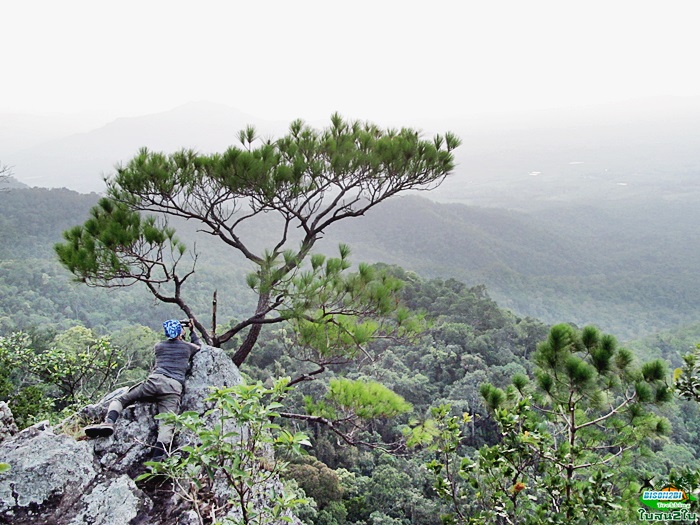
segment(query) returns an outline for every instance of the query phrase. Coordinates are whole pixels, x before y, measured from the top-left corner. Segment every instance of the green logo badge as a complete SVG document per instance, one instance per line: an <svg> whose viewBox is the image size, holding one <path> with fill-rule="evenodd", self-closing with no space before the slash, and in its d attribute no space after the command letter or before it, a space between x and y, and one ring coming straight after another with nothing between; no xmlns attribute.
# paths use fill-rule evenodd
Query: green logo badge
<svg viewBox="0 0 700 525"><path fill-rule="evenodd" d="M690 521L694 522L697 518L697 514L690 511L691 507L691 503L697 500L696 496L689 494L685 491L672 485L668 485L662 489L657 491L653 490L644 491L640 497L640 502L649 509L642 508L638 509L639 517L640 521Z"/></svg>

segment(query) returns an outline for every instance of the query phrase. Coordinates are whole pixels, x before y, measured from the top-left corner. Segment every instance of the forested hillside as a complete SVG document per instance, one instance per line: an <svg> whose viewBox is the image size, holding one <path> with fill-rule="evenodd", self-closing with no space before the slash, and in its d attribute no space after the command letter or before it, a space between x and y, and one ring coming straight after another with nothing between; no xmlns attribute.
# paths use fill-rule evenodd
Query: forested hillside
<svg viewBox="0 0 700 525"><path fill-rule="evenodd" d="M390 523L440 523L436 516L454 511L450 497L435 498L443 470L434 479L425 465L439 463L451 450L445 441L444 456L428 445L390 455L385 452L404 437L408 428L417 428L440 443L446 429L433 419L437 406L449 406L454 431L461 428L457 451L469 461L461 472L468 481L462 501L468 515L482 516L486 523L511 523L501 517L511 512L520 519L513 523L540 523L547 518L527 516L527 503L515 510L504 503L518 479L528 479L527 492L530 503L537 502L533 482L537 475L528 478L526 454L516 460L516 447L525 445L516 438L498 448L501 439L508 440L511 432L542 432L545 427L524 423L535 414L517 412L519 395L510 384L514 377L536 377L535 351L547 337L548 327L533 318L519 318L498 307L481 286L472 288L454 280L424 280L394 267L393 271L407 282L403 297L410 307L425 311L435 324L413 344L374 344L371 358L356 366L337 367L317 381L301 385L292 396L295 410L303 413L306 395L313 399L330 399L328 384L338 377L380 381L412 404L412 412L399 418L372 422L363 428L357 439L374 444L370 447L351 447L322 425L311 426L314 438L313 458L295 462L290 474L319 505L312 513L315 523L359 523L382 519ZM697 403L675 399L660 406L656 412L668 423L667 435L642 440L615 470L614 483L592 481L589 490L609 492L609 503L616 502L622 505L612 522L626 523L633 518L639 490L648 479L656 486L673 476L680 480L681 473L695 472L700 466L700 410ZM286 353L280 336L265 339L260 353L243 369L253 380L293 373L301 364ZM657 356L678 364L692 346L693 334L675 341L670 333L635 344L634 367ZM491 384L504 395L495 413L484 393L484 384ZM610 523L601 516L612 516L611 507L603 511L589 501L589 523ZM502 501L497 498L499 478L503 484ZM591 480L598 470L590 469ZM556 483L541 479L542 485ZM503 419L512 418L510 426ZM700 337L697 327L692 333Z"/></svg>
<svg viewBox="0 0 700 525"><path fill-rule="evenodd" d="M109 330L140 322L144 319L158 319L179 315L175 310L156 303L144 290L136 287L109 291L93 289L75 282L70 274L58 264L53 248L54 244L61 240L61 233L86 218L99 197L95 194L81 194L69 190L33 188L0 192L0 326L5 331L35 327L65 328L78 322L100 331ZM222 320L235 316L236 305L251 300L245 293L245 270L221 258L211 257L200 265L199 278L207 282L206 288L202 288L196 303L202 310L209 310L214 289L220 290Z"/></svg>
<svg viewBox="0 0 700 525"><path fill-rule="evenodd" d="M324 238L320 249L332 255L340 242L350 244L352 262L382 262L397 264L424 277L454 278L473 286L484 284L500 305L520 314L552 323L563 320L581 324L592 323L625 339L634 339L695 322L700 314L700 283L696 278L700 240L693 232L693 220L700 212L683 201L673 206L601 206L594 208L559 207L531 214L432 202L419 196L391 200L360 219L339 225ZM52 245L61 240L61 232L83 221L98 198L97 194L83 195L67 190L33 188L0 193L0 263L4 267L0 280L0 314L6 327L80 320L90 326L107 326L118 321L131 322L141 318L137 312L157 308L141 289L117 290L107 293L72 284L69 276L55 261ZM196 296L195 305L204 312L210 309L213 290L219 290L220 318L226 322L237 317L253 299L244 283L249 266L185 222L174 223L179 236L199 253L197 283L187 291ZM264 247L275 224L262 222L256 226L256 244Z"/></svg>
<svg viewBox="0 0 700 525"><path fill-rule="evenodd" d="M285 426L311 434L309 457L294 458L284 477L310 499L297 513L309 525L361 525L369 523L438 525L441 515L455 512L454 503L440 496L441 469L450 469L444 458L456 459L463 469L465 512L489 523L506 523L498 511L512 517L556 515L537 488L556 483L557 466L543 457L566 453L552 437L563 426L548 411L534 407L543 401L534 392L542 375L542 342L552 337L548 324L522 312L540 308L564 322L602 311L598 319L619 325L629 335L641 327L631 317L642 316L644 332L694 318L691 248L680 250L665 279L657 275L665 260L650 260L642 241L674 243L659 229L640 237L598 238L594 230L567 230L565 220L557 224L520 213L441 204L414 197L394 200L326 237L321 249L330 253L341 240L353 247L353 261L383 261L375 267L402 281L401 301L428 321L421 333L413 338L375 340L355 362L340 361L292 390L285 410L291 414L309 414L317 419L288 419ZM42 417L57 419L103 392L145 376L161 320L180 315L175 309L156 304L141 288L93 289L73 281L54 259L53 246L64 230L84 220L98 196L34 188L0 193L0 268L0 399L9 401L22 427ZM670 397L671 371L700 338L697 323L654 335L630 344L637 356L620 351L609 336L600 337L616 354L614 365L595 349L597 374L618 373L619 378L585 383L593 399L625 377L635 377L640 408L614 423L635 450L608 457L587 443L609 446L598 431L586 434L581 459L591 465L577 481L576 509L588 509L595 524L608 515L621 522L634 515L641 487L651 479L655 486L700 467L700 412L697 403ZM252 300L245 283L246 266L203 238L196 240L200 257L196 281L187 284L195 306L208 313L213 290L219 290L221 322L231 323ZM313 362L289 350L288 326L265 330L242 371L250 382L315 372ZM376 381L400 396L402 409L394 417L363 417L336 404L332 388L337 380ZM503 462L490 461L496 456L525 462L519 479L532 480L527 488L513 483L500 489L495 481L507 474ZM175 224L188 244L197 235L190 224ZM541 469L531 470L533 443L542 450ZM501 297L513 292L507 310L490 296L492 286ZM259 245L267 244L264 220L255 226ZM86 363L79 350L87 348L100 359ZM103 377L93 372L107 363L114 372ZM339 422L332 428L319 422L332 414ZM518 508L508 507L521 491L524 497ZM614 460L614 480L604 473ZM638 276L626 266L637 260ZM229 351L240 341L234 340L223 346ZM585 376L594 365L581 364ZM668 300L682 287L675 304ZM28 335L10 335L20 329Z"/></svg>
<svg viewBox="0 0 700 525"><path fill-rule="evenodd" d="M485 284L501 305L520 313L552 322L562 319L579 323L592 322L628 340L695 321L700 313L699 303L695 299L700 293L700 284L695 277L699 268L696 254L700 252L700 238L694 232L700 213L692 201L661 202L657 200L624 202L600 202L596 206L560 205L527 213L431 202L420 198L406 198L390 202L358 221L340 227L337 235L348 240L359 259L396 263L426 276L449 276L473 284Z"/></svg>

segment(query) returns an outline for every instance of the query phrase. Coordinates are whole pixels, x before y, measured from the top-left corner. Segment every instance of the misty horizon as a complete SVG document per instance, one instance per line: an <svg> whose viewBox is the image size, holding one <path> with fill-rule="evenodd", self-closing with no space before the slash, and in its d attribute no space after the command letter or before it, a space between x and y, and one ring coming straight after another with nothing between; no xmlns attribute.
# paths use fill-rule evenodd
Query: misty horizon
<svg viewBox="0 0 700 525"><path fill-rule="evenodd" d="M555 193L550 198L574 198L579 191L582 198L590 190L614 199L624 188L636 192L655 189L654 179L688 178L700 169L700 157L694 145L700 140L700 97L668 97L580 108L485 114L469 119L437 119L398 123L374 122L383 127L409 126L421 130L426 136L451 130L462 138L463 145L456 150L457 168L441 187L428 195L430 199L487 205L523 207L511 193L549 183L542 191ZM11 167L13 176L19 181L30 186L67 188L82 192L100 192L104 190L103 177L113 173L115 164L128 161L141 147L167 152L190 148L205 153L220 151L237 144L236 132L250 124L255 125L261 137L277 138L286 132L289 122L266 120L224 104L202 101L182 104L170 110L136 117L124 117L77 131L75 116L49 118L55 127L48 129L40 118L26 116L19 134L17 124L20 117L0 119L0 138L14 137L15 142L0 139L0 163ZM325 127L329 120L308 123L316 127ZM598 188L581 187L588 180ZM532 199L534 194L525 192L523 198Z"/></svg>

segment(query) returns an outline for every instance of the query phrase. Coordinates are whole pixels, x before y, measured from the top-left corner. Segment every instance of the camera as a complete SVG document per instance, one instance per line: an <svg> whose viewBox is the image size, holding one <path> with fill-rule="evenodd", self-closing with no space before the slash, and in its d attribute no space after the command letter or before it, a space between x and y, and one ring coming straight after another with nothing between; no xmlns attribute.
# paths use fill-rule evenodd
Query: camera
<svg viewBox="0 0 700 525"><path fill-rule="evenodd" d="M183 328L192 328L192 323L190 319L185 319L179 321Z"/></svg>

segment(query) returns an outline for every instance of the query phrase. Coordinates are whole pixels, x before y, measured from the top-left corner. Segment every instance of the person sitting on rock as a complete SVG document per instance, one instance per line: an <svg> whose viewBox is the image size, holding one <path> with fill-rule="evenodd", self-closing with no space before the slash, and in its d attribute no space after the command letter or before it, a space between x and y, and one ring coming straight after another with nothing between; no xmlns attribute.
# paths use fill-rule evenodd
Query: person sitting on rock
<svg viewBox="0 0 700 525"><path fill-rule="evenodd" d="M156 403L158 414L166 412L178 413L185 382L185 378L192 356L199 351L201 342L194 330L192 319L184 321L172 320L164 321L163 326L167 340L157 343L154 348L155 354L155 367L146 380L133 386L125 393L110 402L104 423L87 426L84 430L86 436L91 438L111 436L114 432L114 426L123 409L138 401ZM159 422L158 436L153 455L154 460L161 460L166 455L166 445L170 444L174 433L174 427L170 424ZM190 328L190 343L184 340L184 329L183 325Z"/></svg>

